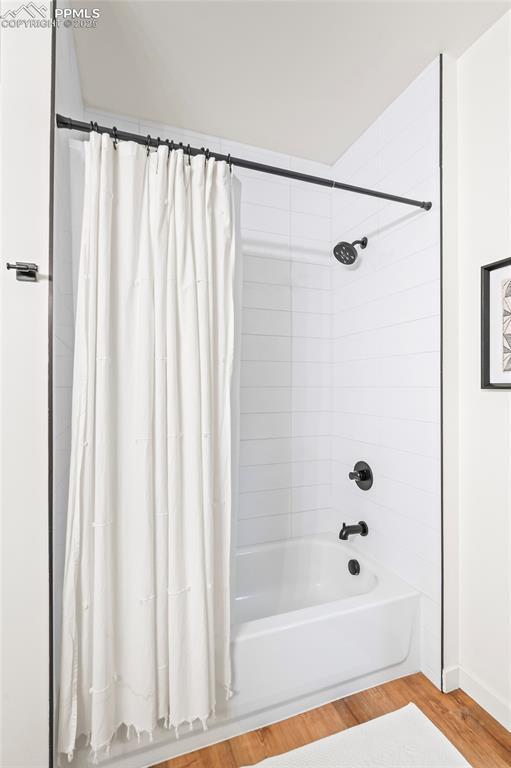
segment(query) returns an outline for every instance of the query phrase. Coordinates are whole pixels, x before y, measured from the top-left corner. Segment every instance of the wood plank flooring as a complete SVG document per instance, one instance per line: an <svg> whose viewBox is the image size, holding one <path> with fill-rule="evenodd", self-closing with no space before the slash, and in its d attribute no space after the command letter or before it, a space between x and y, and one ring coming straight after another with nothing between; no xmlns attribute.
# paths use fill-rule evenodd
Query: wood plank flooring
<svg viewBox="0 0 511 768"><path fill-rule="evenodd" d="M238 768L256 763L266 758L304 745L392 711L412 702L418 706L460 751L474 768L511 768L511 733L501 726L466 694L460 690L444 695L423 675L419 673L347 697L297 716L160 764L152 768Z"/></svg>

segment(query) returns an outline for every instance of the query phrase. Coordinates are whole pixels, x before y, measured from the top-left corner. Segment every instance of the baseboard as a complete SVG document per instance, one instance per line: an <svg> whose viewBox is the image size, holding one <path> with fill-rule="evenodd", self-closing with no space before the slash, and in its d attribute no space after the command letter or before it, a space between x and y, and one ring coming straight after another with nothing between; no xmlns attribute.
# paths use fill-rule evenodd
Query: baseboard
<svg viewBox="0 0 511 768"><path fill-rule="evenodd" d="M443 670L442 678L443 682L443 692L448 693L457 689L460 688L460 668L457 666L451 666Z"/></svg>
<svg viewBox="0 0 511 768"><path fill-rule="evenodd" d="M486 711L508 730L511 730L511 706L500 695L485 684L478 677L468 670L461 667L458 667L459 687L472 698Z"/></svg>

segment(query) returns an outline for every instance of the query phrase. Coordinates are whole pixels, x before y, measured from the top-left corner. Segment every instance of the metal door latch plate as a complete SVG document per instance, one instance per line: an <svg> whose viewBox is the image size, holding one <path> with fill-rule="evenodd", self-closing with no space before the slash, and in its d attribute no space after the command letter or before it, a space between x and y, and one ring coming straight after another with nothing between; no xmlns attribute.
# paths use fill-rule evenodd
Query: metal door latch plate
<svg viewBox="0 0 511 768"><path fill-rule="evenodd" d="M8 270L16 269L16 279L19 281L37 282L38 265L34 263L20 262L13 263L15 264L9 263L6 265Z"/></svg>

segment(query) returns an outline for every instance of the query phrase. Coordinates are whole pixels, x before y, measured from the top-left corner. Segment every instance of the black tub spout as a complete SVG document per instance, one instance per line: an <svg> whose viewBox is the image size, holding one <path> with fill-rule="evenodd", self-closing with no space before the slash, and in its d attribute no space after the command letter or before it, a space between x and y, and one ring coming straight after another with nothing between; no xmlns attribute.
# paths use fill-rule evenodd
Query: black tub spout
<svg viewBox="0 0 511 768"><path fill-rule="evenodd" d="M339 539L344 541L348 540L350 535L356 535L367 536L369 531L367 525L364 521L360 521L358 524L350 525L343 524L342 528L339 534Z"/></svg>

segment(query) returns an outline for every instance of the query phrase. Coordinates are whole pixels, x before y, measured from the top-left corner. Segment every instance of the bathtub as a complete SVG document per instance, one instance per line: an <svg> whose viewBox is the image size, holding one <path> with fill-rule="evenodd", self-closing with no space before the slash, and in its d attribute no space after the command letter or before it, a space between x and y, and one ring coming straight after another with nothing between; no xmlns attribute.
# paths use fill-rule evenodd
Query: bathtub
<svg viewBox="0 0 511 768"><path fill-rule="evenodd" d="M197 725L191 732L183 731L179 740L169 739L168 731L158 728L151 743L144 736L141 745L120 741L113 745L111 759L104 762L105 768L135 768L150 766L291 716L354 692L419 670L419 659L417 643L418 593L407 584L355 552L350 543L339 541L333 533L243 548L235 552L232 638L233 696L226 703L224 691L218 690L216 715L206 732ZM88 768L87 750L73 760L73 768ZM356 557L361 567L358 577L348 573L348 560Z"/></svg>
<svg viewBox="0 0 511 768"><path fill-rule="evenodd" d="M398 668L409 659L411 669L418 665L413 656L415 627L418 614L419 594L412 587L355 552L349 543L339 541L334 533L293 539L276 543L240 548L236 553L232 640L233 686L235 694L229 705L229 716L239 716L323 691L325 701L330 700L328 689L352 691L366 687L364 683L380 670L389 670L387 677L392 678L392 668ZM360 575L350 575L347 563L352 557L360 562Z"/></svg>

